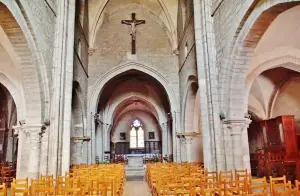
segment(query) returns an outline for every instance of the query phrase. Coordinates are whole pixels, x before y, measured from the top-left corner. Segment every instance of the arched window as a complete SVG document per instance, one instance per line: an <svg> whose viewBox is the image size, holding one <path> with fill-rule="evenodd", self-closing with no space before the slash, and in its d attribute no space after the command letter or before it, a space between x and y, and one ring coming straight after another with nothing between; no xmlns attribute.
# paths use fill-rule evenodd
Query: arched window
<svg viewBox="0 0 300 196"><path fill-rule="evenodd" d="M131 126L132 128L130 132L130 148L144 148L144 130L143 130L141 122L139 120L135 120Z"/></svg>

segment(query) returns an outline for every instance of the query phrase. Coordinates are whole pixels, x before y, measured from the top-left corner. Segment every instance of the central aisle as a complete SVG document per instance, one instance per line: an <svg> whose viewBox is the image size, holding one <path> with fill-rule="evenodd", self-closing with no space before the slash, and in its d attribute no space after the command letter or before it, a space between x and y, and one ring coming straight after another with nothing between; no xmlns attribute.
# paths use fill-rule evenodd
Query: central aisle
<svg viewBox="0 0 300 196"><path fill-rule="evenodd" d="M123 196L151 196L150 190L146 182L144 181L126 181L125 184L124 192Z"/></svg>

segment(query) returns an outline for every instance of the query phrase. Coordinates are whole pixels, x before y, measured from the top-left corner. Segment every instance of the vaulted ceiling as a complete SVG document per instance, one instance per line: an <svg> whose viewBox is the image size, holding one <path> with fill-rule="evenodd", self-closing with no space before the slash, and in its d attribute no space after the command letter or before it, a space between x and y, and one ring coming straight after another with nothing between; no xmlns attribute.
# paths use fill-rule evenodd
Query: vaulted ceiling
<svg viewBox="0 0 300 196"><path fill-rule="evenodd" d="M98 112L102 115L102 119L106 122L116 122L123 115L129 112L134 111L143 111L155 117L158 122L166 120L166 116L170 111L170 107L168 97L164 89L160 83L150 76L139 71L135 70L131 70L117 76L107 83L104 88L99 99Z"/></svg>
<svg viewBox="0 0 300 196"><path fill-rule="evenodd" d="M89 31L90 45L92 48L97 31L102 25L104 15L109 13L112 14L120 9L126 9L126 6L133 4L138 4L142 6L147 9L159 18L165 25L173 38L176 38L177 14L178 4L178 0L170 0L166 1L162 0L89 0Z"/></svg>

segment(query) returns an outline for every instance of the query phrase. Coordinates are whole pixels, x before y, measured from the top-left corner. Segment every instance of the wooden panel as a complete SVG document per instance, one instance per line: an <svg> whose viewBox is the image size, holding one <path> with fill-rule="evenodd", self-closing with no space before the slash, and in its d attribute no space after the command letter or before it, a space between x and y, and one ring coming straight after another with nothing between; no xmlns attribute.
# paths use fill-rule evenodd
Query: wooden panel
<svg viewBox="0 0 300 196"><path fill-rule="evenodd" d="M267 141L266 140L265 152L261 156L257 153L258 159L258 175L263 176L273 176L273 177L285 175L287 176L288 180L294 180L296 176L299 180L300 174L300 166L297 162L298 153L297 155L298 147L298 143L295 129L294 118L293 116L282 116L275 119L266 120L261 123L265 126Z"/></svg>
<svg viewBox="0 0 300 196"><path fill-rule="evenodd" d="M277 153L281 151L282 151L282 147L280 134L278 124L276 120L277 119L271 119L266 121L266 126L267 144L267 149L266 149L268 152Z"/></svg>
<svg viewBox="0 0 300 196"><path fill-rule="evenodd" d="M287 158L291 158L295 159L297 155L297 143L295 127L294 121L294 117L292 116L283 116L282 119L283 128L284 136L284 143L286 155Z"/></svg>
<svg viewBox="0 0 300 196"><path fill-rule="evenodd" d="M120 142L116 143L116 150L115 148L116 154L129 154L129 142Z"/></svg>

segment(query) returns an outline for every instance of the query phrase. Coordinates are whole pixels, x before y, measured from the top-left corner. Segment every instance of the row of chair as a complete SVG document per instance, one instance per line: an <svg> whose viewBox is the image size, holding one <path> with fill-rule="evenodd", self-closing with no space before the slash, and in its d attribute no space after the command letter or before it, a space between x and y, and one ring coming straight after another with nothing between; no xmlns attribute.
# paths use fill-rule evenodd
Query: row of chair
<svg viewBox="0 0 300 196"><path fill-rule="evenodd" d="M98 196L121 196L123 192L124 180L125 182L124 166L119 164L101 165L83 165L73 166L70 171L63 176L59 176L55 179L52 174L47 176L41 175L39 180L30 180L30 186L28 180L29 179L13 179L13 182L11 184L11 196L19 195L28 196L28 195L33 196L41 195L45 196L52 195L76 195L81 196L85 195ZM0 195L7 196L7 186L4 184L0 186Z"/></svg>
<svg viewBox="0 0 300 196"><path fill-rule="evenodd" d="M273 196L282 195L293 196L300 195L300 185L298 181L295 182L295 186L293 188L291 182L287 182L286 177L274 178L270 177L270 191L266 177L260 178L252 178L251 174L247 170L223 171L218 172L216 171L209 171L198 164L192 163L186 163L182 164L178 163L158 163L156 164L147 164L146 179L153 195L160 196L165 196L169 195L176 196L178 195L183 196L205 196L218 195L223 196L240 195L263 196L267 196L269 192Z"/></svg>

